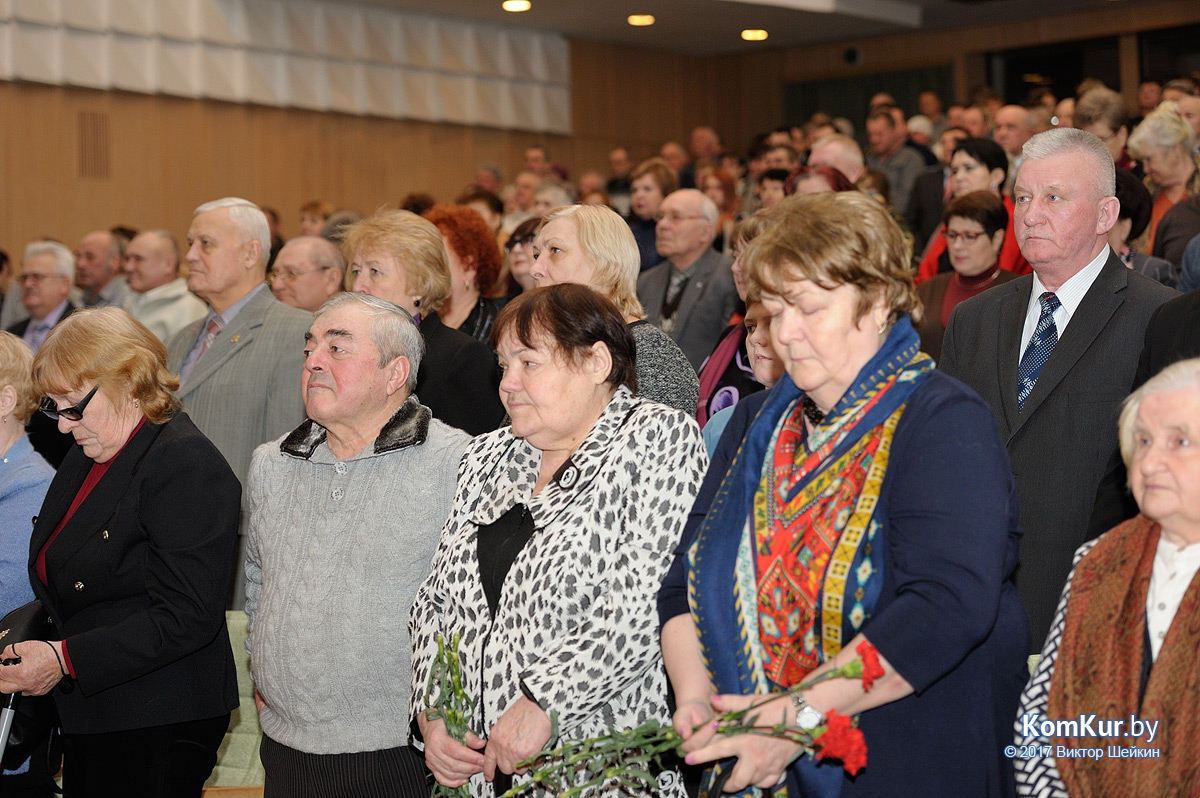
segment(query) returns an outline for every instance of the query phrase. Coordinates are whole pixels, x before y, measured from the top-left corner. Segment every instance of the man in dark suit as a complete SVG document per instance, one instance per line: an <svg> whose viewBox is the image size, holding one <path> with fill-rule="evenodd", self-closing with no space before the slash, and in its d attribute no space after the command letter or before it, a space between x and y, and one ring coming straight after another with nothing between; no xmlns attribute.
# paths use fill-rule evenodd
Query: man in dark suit
<svg viewBox="0 0 1200 798"><path fill-rule="evenodd" d="M718 213L714 202L696 189L679 189L664 199L660 207L656 231L656 248L666 261L643 272L638 279L637 293L646 313L647 320L663 329L679 346L697 372L714 347L723 330L728 326L737 298L729 259L712 249Z"/></svg>
<svg viewBox="0 0 1200 798"><path fill-rule="evenodd" d="M1139 361L1136 382L1138 387L1171 363L1188 358L1200 357L1200 289L1172 299L1161 306L1152 315L1146 330L1144 347Z"/></svg>
<svg viewBox="0 0 1200 798"><path fill-rule="evenodd" d="M1107 234L1119 215L1112 156L1099 138L1075 129L1054 129L1029 139L1015 184L1015 228L1020 247L1035 272L958 305L946 331L940 368L974 388L991 406L1012 461L1024 534L1017 585L1031 619L1034 646L1039 648L1046 635L1076 547L1133 514L1118 453L1117 417L1121 401L1130 391L1147 322L1156 308L1175 294L1171 289L1126 268L1107 245Z"/></svg>
<svg viewBox="0 0 1200 798"><path fill-rule="evenodd" d="M68 298L75 271L75 256L62 244L55 242L35 242L27 245L22 262L21 274L17 278L23 301L31 317L9 327L9 332L21 338L36 353L52 329L76 309ZM51 465L57 469L74 443L72 436L59 431L55 422L40 413L34 413L27 427L30 442L35 450Z"/></svg>
<svg viewBox="0 0 1200 798"><path fill-rule="evenodd" d="M168 340L168 368L182 379L178 395L195 424L218 448L245 487L252 451L258 445L281 437L306 418L299 394L305 336L312 314L278 302L264 283L270 236L267 219L258 207L246 200L232 197L209 202L196 209L187 237L188 288L209 305L206 317L183 328ZM244 603L244 537L239 537L238 571L234 574L232 609L241 609Z"/></svg>
<svg viewBox="0 0 1200 798"><path fill-rule="evenodd" d="M941 224L942 212L951 195L949 180L950 176L949 165L958 141L968 138L969 134L963 128L953 127L944 131L940 139L942 151L941 162L927 170L918 177L913 190L906 219L914 235L915 244L919 256Z"/></svg>

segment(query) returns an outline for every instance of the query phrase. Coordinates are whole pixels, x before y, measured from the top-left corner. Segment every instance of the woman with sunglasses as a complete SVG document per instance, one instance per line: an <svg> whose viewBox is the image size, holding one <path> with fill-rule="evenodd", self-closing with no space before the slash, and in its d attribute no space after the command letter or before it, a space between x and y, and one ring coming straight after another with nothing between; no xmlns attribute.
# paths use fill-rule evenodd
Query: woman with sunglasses
<svg viewBox="0 0 1200 798"><path fill-rule="evenodd" d="M541 217L534 217L522 222L513 232L505 243L506 263L508 278L506 299L510 299L537 286L532 274L533 258L533 242L541 222Z"/></svg>
<svg viewBox="0 0 1200 798"><path fill-rule="evenodd" d="M54 621L54 639L5 646L1 657L13 663L0 667L0 693L53 694L64 734L64 797L119 793L131 797L200 796L239 696L224 610L233 571L241 492L239 482L218 450L192 423L173 394L179 382L167 372L165 347L148 329L118 308L79 311L63 321L49 335L33 362L34 388L45 396L42 407L75 442L51 483L33 526L27 570L34 591Z"/></svg>

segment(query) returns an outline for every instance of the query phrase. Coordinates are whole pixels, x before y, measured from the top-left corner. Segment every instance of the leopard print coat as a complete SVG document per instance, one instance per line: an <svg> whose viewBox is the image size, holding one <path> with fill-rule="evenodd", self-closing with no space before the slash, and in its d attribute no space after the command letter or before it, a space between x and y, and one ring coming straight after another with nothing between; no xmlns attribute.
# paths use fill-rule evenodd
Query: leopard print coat
<svg viewBox="0 0 1200 798"><path fill-rule="evenodd" d="M413 647L413 718L425 708L425 692L439 632L448 640L458 633L465 688L478 702L473 728L485 734L525 689L547 712L556 711L562 738L582 738L637 725L651 719L668 721L665 674L659 645L655 598L708 462L695 420L665 406L635 398L622 387L568 462L536 497L529 498L538 476L541 453L506 428L475 438L461 461L456 496L428 577L415 598L409 621ZM478 527L494 522L517 503L527 504L536 530L509 570L495 617L491 618L476 563ZM668 770L659 777L658 795L683 796L677 773ZM477 774L468 782L472 796L493 796L492 785Z"/></svg>

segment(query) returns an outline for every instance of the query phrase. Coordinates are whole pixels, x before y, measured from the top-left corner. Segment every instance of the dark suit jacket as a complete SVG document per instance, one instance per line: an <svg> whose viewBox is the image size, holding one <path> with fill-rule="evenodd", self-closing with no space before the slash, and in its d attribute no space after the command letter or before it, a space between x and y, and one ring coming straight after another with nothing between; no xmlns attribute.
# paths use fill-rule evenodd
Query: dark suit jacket
<svg viewBox="0 0 1200 798"><path fill-rule="evenodd" d="M68 452L74 445L74 439L72 435L59 432L56 422L39 412L35 412L27 424L26 431L35 450L54 468L58 468ZM8 331L20 338L24 336L31 319L26 319L11 326ZM69 302L59 321L60 322L76 310L76 306Z"/></svg>
<svg viewBox="0 0 1200 798"><path fill-rule="evenodd" d="M675 315L674 326L670 336L681 348L697 373L704 360L713 350L728 324L738 298L730 267L730 259L709 248L698 258L693 275L684 290ZM661 327L661 309L674 267L668 260L642 272L638 279L637 293L646 313L646 320Z"/></svg>
<svg viewBox="0 0 1200 798"><path fill-rule="evenodd" d="M922 255L929 240L941 224L941 217L944 205L944 173L941 165L928 170L920 175L915 182L906 218L914 235L916 254L918 258Z"/></svg>
<svg viewBox="0 0 1200 798"><path fill-rule="evenodd" d="M422 404L430 408L434 417L446 424L476 435L497 429L506 414L499 398L500 373L496 357L490 349L470 335L444 325L436 313L430 313L421 320L420 329L426 343L426 352L420 363L415 391Z"/></svg>
<svg viewBox="0 0 1200 798"><path fill-rule="evenodd" d="M1136 387L1141 385L1168 365L1180 360L1200 356L1200 289L1177 297L1161 305L1153 314L1146 329L1144 345L1138 365Z"/></svg>
<svg viewBox="0 0 1200 798"><path fill-rule="evenodd" d="M50 612L78 677L72 692L53 691L65 732L85 735L218 717L238 706L236 676L225 620L225 601L232 571L239 517L240 484L221 455L182 412L161 426L145 422L46 551L47 586L36 576L37 555L65 514L94 462L78 448L72 449L51 484L34 527L30 547L29 574L35 593Z"/></svg>
<svg viewBox="0 0 1200 798"><path fill-rule="evenodd" d="M1047 361L1023 411L1018 409L1018 368L1021 355L1021 334L1032 285L1032 274L993 288L957 306L946 329L939 368L971 386L991 406L1014 469L1023 536L1017 586L1031 619L1035 654L1046 637L1076 547L1136 513L1125 487L1125 474L1118 454L1117 421L1120 404L1130 391L1147 322L1156 308L1176 294L1172 290L1126 268L1115 255L1110 255Z"/></svg>

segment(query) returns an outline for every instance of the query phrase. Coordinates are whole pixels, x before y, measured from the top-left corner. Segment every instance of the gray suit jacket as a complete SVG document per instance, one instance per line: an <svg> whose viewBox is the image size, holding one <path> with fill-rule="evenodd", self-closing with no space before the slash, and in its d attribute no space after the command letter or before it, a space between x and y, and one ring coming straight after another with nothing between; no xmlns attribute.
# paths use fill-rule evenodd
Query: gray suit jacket
<svg viewBox="0 0 1200 798"><path fill-rule="evenodd" d="M276 301L270 290L263 287L240 311L197 362L178 394L195 424L219 449L245 488L251 456L256 446L277 439L297 426L306 418L299 388L303 365L304 335L311 325L312 314ZM168 340L168 369L178 375L183 361L205 322L202 318L179 331Z"/></svg>
<svg viewBox="0 0 1200 798"><path fill-rule="evenodd" d="M1121 402L1130 393L1148 320L1157 307L1178 293L1127 268L1112 254L1082 301L1044 367L1022 411L1017 404L1021 335L1033 280L1032 274L993 288L955 307L947 327L939 368L971 386L991 406L1012 463L1023 531L1017 587L1031 619L1035 654L1047 635L1076 547L1134 514L1125 486L1125 473L1118 454L1117 419Z"/></svg>
<svg viewBox="0 0 1200 798"><path fill-rule="evenodd" d="M730 267L731 260L710 248L698 259L693 277L685 288L676 313L674 326L671 337L683 351L696 372L714 348L721 334L728 325L737 300L737 295ZM660 327L662 305L670 280L672 264L668 261L646 270L639 276L637 288L638 297L646 313L646 320Z"/></svg>

